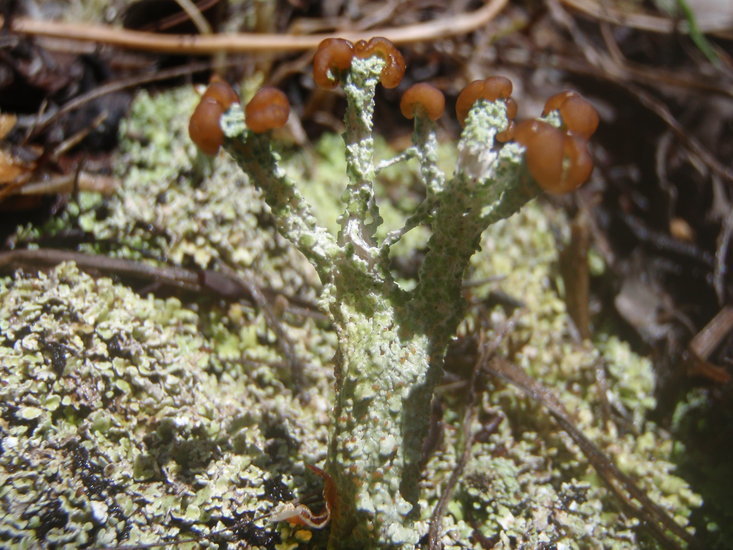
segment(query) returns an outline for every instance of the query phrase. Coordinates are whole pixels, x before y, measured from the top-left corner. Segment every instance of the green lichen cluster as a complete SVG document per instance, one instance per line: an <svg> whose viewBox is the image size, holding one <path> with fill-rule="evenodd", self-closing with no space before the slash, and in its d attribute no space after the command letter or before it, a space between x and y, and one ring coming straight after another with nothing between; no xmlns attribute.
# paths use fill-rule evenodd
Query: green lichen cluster
<svg viewBox="0 0 733 550"><path fill-rule="evenodd" d="M94 279L67 263L45 274L16 273L0 283L0 543L3 547L74 546L111 546L185 539L225 528L243 514L262 515L274 508L271 488L281 475L285 486L304 497L319 493L319 482L304 472L304 462L322 465L329 452L336 334L330 326L303 318L282 322L305 376L305 387L296 388L264 315L247 304L215 304L143 297L107 278ZM232 162L220 156L213 166L201 162L185 135L186 118L196 99L189 89L152 97L140 93L125 131L119 173L123 183L115 196L105 199L86 196L48 227L20 229L19 241L44 231L83 227L99 239L88 250L135 258L164 258L176 264L213 268L224 263L281 292L311 297L319 293L319 283L302 256L276 233L260 196ZM556 255L552 227L562 226L563 218L532 205L484 232L468 273L471 278L491 277L495 282L474 294L481 299L488 290L499 290L524 302L513 315L500 308L490 310L492 326L514 323L499 350L557 395L579 427L683 526L699 501L671 465L673 439L648 420L655 377L649 363L610 335L594 347L572 339L565 309L554 284ZM476 547L479 534L500 548L537 547L546 542L569 548L605 547L630 548L651 542L637 521L625 513L578 450L540 404L497 379L490 379L481 400L473 431L499 416L496 430L478 440L445 515L441 540L446 548ZM428 519L458 459L461 442L462 403L445 392L443 439L420 477L419 514L405 538L427 534ZM248 544L269 546L263 537L277 531L284 542L271 537L269 547L323 546L323 537L309 542L303 532L259 519ZM313 169L308 193L318 196L318 172L335 172L345 158L327 149L316 161L336 164ZM607 374L607 393L603 399L595 370L600 363ZM224 538L203 538L187 546L217 546ZM461 332L473 331L477 321L470 310ZM340 306L344 316L360 314L348 301ZM405 180L419 177L420 165L402 172ZM373 330L385 333L382 316L375 316ZM390 354L412 353L396 341ZM616 412L610 419L604 412L604 398ZM390 457L393 442L381 442ZM313 163L294 157L294 165Z"/></svg>
<svg viewBox="0 0 733 550"><path fill-rule="evenodd" d="M248 323L242 323L239 335L220 327L242 347L235 357L203 330L200 314L173 299L144 298L106 278L94 280L71 264L63 264L46 275L31 277L21 274L2 282L0 369L4 385L0 391L2 454L0 458L0 501L3 509L0 536L4 546L31 547L42 545L69 547L151 543L216 530L245 513L255 516L270 510L274 503L265 493L266 482L284 474L288 480L302 471L303 461L317 461L325 443L325 403L317 398L304 406L280 380L276 353L246 336ZM296 408L303 416L290 418ZM232 323L219 319L223 328Z"/></svg>

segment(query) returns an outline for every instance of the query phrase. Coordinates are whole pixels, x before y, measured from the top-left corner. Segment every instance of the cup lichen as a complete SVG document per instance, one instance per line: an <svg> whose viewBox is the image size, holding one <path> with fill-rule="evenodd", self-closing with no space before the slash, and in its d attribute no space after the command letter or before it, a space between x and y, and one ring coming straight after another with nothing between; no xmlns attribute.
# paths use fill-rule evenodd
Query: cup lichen
<svg viewBox="0 0 733 550"><path fill-rule="evenodd" d="M543 188L570 190L589 177L586 143L574 133L569 114L597 116L590 104L577 96L582 113L548 109L546 120L517 125L517 141L495 148L498 133L504 142L514 134L512 117L516 110L508 80L500 79L505 88L500 97L482 87L470 105L461 106L468 114L458 146L455 173L447 179L437 167L435 130L424 109L416 111L415 147L409 152L418 159L426 199L400 229L379 240L377 230L383 222L375 195L374 140L372 134L375 88L394 58L383 38L375 38L386 50L370 57L357 54L368 43L327 40L317 50L313 78L325 77L327 89L340 82L347 99L344 140L347 178L341 198L340 228L336 237L319 223L298 188L302 185L285 173L268 135L248 129L241 108L235 104L221 119L225 148L264 196L280 234L294 244L313 265L323 286L320 303L329 314L339 341L335 364L336 395L327 466L340 497L332 515L330 545L335 548L414 548L422 534L415 524L421 513L419 484L435 388L441 378L445 351L466 311L461 285L472 257L480 248L481 234L490 226L513 215ZM401 236L418 224L428 224L432 232L414 289L406 290L395 283L389 264L389 249ZM338 67L320 63L323 54L336 44L340 47ZM340 58L351 51L358 52L350 61ZM582 160L584 176L575 172Z"/></svg>
<svg viewBox="0 0 733 550"><path fill-rule="evenodd" d="M469 315L462 333L480 325L462 303L462 275L448 292L445 258L434 260L438 278L415 283L412 291L391 286L392 273L384 267L372 273L369 266L387 256L366 238L333 268L328 254L343 255L337 234L326 231L299 243L314 250L319 276L329 272L341 289L325 287L325 303L335 319L336 332L313 319L284 319L283 326L303 363L308 385L298 390L291 384L263 314L246 305L219 306L142 297L110 279L93 279L67 263L44 275L16 274L0 281L0 434L3 452L0 456L0 542L7 547L149 544L200 536L231 527L237 518L263 515L273 509L273 484L311 496L320 489L302 463L320 463L329 455L336 479L340 463L369 469L366 487L354 492L359 514L376 527L373 546L407 546L427 533L430 515L459 459L462 399L446 395L442 440L411 487L383 470L386 463L407 470L422 454L400 443L422 434L405 435L399 423L407 397L426 398L407 389L429 375L417 372L456 330L448 330ZM557 394L584 433L615 460L682 525L699 499L671 467L672 439L648 420L654 373L647 362L611 336L595 348L572 340L563 303L554 290L556 256L550 226L555 215L531 204L509 219L490 224L518 207L506 185L486 186L469 176L486 172L502 181L523 173L520 148L509 144L495 156L471 158L467 147L459 153L464 170L450 208L460 212L460 201L489 206L467 216L474 235L464 250L465 269L525 304L512 316L500 307L490 311L493 328L512 321L513 335L497 349ZM101 240L119 242L121 255L157 257L207 268L222 261L287 294L315 296L321 287L302 257L273 231L260 197L232 161L218 158L215 166L202 164L185 138L184 110L192 111L195 96L188 89L152 97L140 93L124 139L124 186L110 199L87 199L81 212L74 205L54 223L56 229L83 224ZM498 548L555 546L627 548L649 541L635 518L623 512L580 452L538 403L495 379L481 397L473 430L484 430L487 419L500 418L493 431L475 442L461 482L446 509L440 541L446 548L474 547L485 539ZM230 539L268 548L323 545L324 538L261 521L190 544L214 546ZM601 361L607 365L609 401L619 403L634 429L604 416L600 389L592 369ZM422 304L409 314L410 298L436 292L459 300L454 308L437 314ZM414 223L434 222L442 190L452 182L437 178L432 186L434 199ZM378 427L383 437L374 440L357 415L361 407L392 424ZM502 116L502 106L485 102L473 117L474 125ZM334 395L332 357L338 340L341 351L339 398ZM436 178L432 155L423 155L414 172ZM381 380L376 388L360 377L364 369ZM367 206L369 221L376 220L375 203ZM38 230L25 228L17 236L22 240ZM468 136L482 134L469 120ZM330 417L333 401L344 416ZM340 480L348 495L351 473ZM393 373L395 364L417 368ZM497 328L483 329L491 340ZM414 516L401 515L416 504ZM472 291L482 299L486 288ZM383 394L385 383L396 391Z"/></svg>

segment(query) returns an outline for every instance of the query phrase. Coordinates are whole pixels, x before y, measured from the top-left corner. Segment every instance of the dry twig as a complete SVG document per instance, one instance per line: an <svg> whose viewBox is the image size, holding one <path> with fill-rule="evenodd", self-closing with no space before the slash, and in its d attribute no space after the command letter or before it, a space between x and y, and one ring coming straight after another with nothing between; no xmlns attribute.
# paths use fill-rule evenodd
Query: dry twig
<svg viewBox="0 0 733 550"><path fill-rule="evenodd" d="M208 292L218 298L229 300L246 300L256 304L262 300L274 301L277 296L284 296L288 301L299 306L292 309L294 313L311 316L320 319L324 318L316 306L296 296L287 296L272 289L257 287L258 295L257 301L249 294L254 284L249 282L245 283L240 275L231 276L231 272L211 270L195 270L174 266L159 266L132 260L65 250L39 248L0 251L0 272L25 267L36 269L43 267L53 266L66 261L74 261L81 270L113 276L125 277L151 284L157 284L192 292Z"/></svg>
<svg viewBox="0 0 733 550"><path fill-rule="evenodd" d="M20 34L99 43L131 49L183 54L212 54L218 52L282 52L315 49L323 39L336 36L354 41L371 36L383 36L397 44L411 43L432 40L469 33L487 24L506 6L509 0L489 0L485 5L474 11L428 22L394 28L376 28L366 32L352 32L348 31L304 36L256 33L222 34L204 36L196 35L167 35L122 29L99 24L54 22L20 17L11 19L10 31ZM0 27L5 23L0 16Z"/></svg>

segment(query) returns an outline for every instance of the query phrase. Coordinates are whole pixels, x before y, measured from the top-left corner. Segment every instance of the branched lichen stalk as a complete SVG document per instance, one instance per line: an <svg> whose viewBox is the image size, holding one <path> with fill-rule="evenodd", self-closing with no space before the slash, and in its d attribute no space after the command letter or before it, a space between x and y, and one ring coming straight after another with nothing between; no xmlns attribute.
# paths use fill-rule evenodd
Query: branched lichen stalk
<svg viewBox="0 0 733 550"><path fill-rule="evenodd" d="M345 141L348 180L343 196L344 210L338 240L317 224L300 194L278 165L268 137L246 130L239 107L232 108L223 119L227 149L262 191L280 230L316 267L323 283L322 305L328 310L338 337L338 353L335 366L337 395L327 465L338 492L340 502L331 519L331 546L339 548L414 548L421 536L413 523L419 515L419 480L433 392L441 376L445 348L465 311L460 287L471 256L478 250L480 235L489 224L512 214L536 193L536 189L524 182L521 146L511 145L498 152L493 148L494 136L507 126L505 102L479 101L472 111L459 145L459 162L455 173L448 183L437 165L437 143L434 124L420 115L416 123L414 152L426 190L426 199L401 230L391 233L379 248L374 234L381 221L374 197L374 144L372 136L373 98L384 60L376 56L369 59L354 58L345 83L347 105ZM398 288L389 273L388 247L416 224L429 222L433 232L415 290L409 293Z"/></svg>
<svg viewBox="0 0 733 550"><path fill-rule="evenodd" d="M272 150L270 138L265 134L256 134L246 129L242 110L236 103L222 118L222 126L228 138L226 145L228 151L250 177L251 181L263 192L265 200L270 208L280 233L297 246L300 251L310 260L324 281L330 280L333 266L333 259L341 253L341 249L327 229L319 225L308 204L299 191L295 183L289 179L278 163L278 155Z"/></svg>
<svg viewBox="0 0 733 550"><path fill-rule="evenodd" d="M428 344L426 336L407 332L397 310L386 297L377 293L362 294L358 292L349 296L340 293L342 299L334 303L331 310L339 339L339 357L337 375L337 404L329 460L342 502L339 518L334 518L331 538L340 548L413 547L419 538L408 515L416 503L407 499L402 487L412 451L404 446L404 413L415 389L425 383Z"/></svg>
<svg viewBox="0 0 733 550"><path fill-rule="evenodd" d="M415 126L413 134L413 141L415 145L410 149L410 157L415 157L418 162L421 179L425 186L426 197L408 218L402 228L394 230L387 234L381 245L381 255L384 262L388 262L390 247L394 244L405 234L422 223L427 222L435 207L439 195L445 188L445 175L438 165L438 144L435 123L422 113L418 113L415 117Z"/></svg>
<svg viewBox="0 0 733 550"><path fill-rule="evenodd" d="M339 238L341 244L349 243L354 246L356 252L371 266L375 265L378 253L375 243L375 234L378 227L382 222L374 195L374 141L372 136L375 91L384 62L380 57L374 57L366 59L353 58L351 70L348 74L344 87L347 103L345 139L348 182L343 197L344 211L339 220L341 227Z"/></svg>
<svg viewBox="0 0 733 550"><path fill-rule="evenodd" d="M443 190L445 186L445 175L438 165L438 143L435 123L422 113L416 113L413 137L414 147L419 166L420 176L426 187L426 197L433 198Z"/></svg>
<svg viewBox="0 0 733 550"><path fill-rule="evenodd" d="M441 356L449 339L454 333L463 314L465 305L461 295L461 287L465 271L473 254L479 249L480 235L490 224L513 214L537 193L536 187L522 183L522 148L513 144L497 152L493 149L495 134L507 126L506 109L503 100L491 103L481 100L472 110L458 146L459 162L456 172L438 198L439 205L434 215L432 226L433 233L428 245L428 251L420 271L419 280L411 298L411 316L430 337L434 348L434 355Z"/></svg>

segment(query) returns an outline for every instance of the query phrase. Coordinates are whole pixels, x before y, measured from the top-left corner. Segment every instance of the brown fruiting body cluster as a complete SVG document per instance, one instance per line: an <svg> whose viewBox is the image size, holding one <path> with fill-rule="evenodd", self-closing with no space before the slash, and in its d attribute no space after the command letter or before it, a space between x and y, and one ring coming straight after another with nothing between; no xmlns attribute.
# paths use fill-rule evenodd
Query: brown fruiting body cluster
<svg viewBox="0 0 733 550"><path fill-rule="evenodd" d="M593 162L587 146L587 141L595 131L599 122L598 114L589 102L573 91L565 91L549 98L544 106L543 116L558 110L563 124L559 129L547 123L536 120L529 120L518 123L514 129L513 139L526 147L525 159L530 174L545 191L555 194L565 193L575 190L589 178L593 168Z"/></svg>
<svg viewBox="0 0 733 550"><path fill-rule="evenodd" d="M514 124L513 120L517 112L517 104L511 97L513 86L510 80L501 76L494 76L481 80L477 80L470 83L461 91L456 102L456 115L460 125L464 127L471 108L475 102L481 99L489 101L504 100L506 105L506 114L509 124L505 130L498 133L496 137L499 142L505 142L512 139Z"/></svg>
<svg viewBox="0 0 733 550"><path fill-rule="evenodd" d="M392 42L383 37L373 37L369 41L361 40L357 41L354 47L356 56L360 58L368 58L378 54L386 63L380 74L380 82L386 88L394 88L399 85L405 73L406 67L405 61L402 55Z"/></svg>
<svg viewBox="0 0 733 550"><path fill-rule="evenodd" d="M404 75L406 66L402 55L392 42L382 37L373 37L368 41L360 40L354 45L349 40L334 38L326 39L320 43L313 59L313 77L317 86L327 89L334 88L338 83L339 74L349 69L353 57L366 58L377 55L384 59L385 65L380 74L380 82L386 88L393 88L399 85Z"/></svg>
<svg viewBox="0 0 733 550"><path fill-rule="evenodd" d="M543 111L543 117L555 110L559 111L565 129L573 134L586 140L590 138L597 128L599 123L599 117L592 105L576 92L571 90L567 90L550 97L546 102Z"/></svg>
<svg viewBox="0 0 733 550"><path fill-rule="evenodd" d="M245 108L245 120L247 125L250 130L256 133L262 133L277 128L283 127L286 123L288 119L290 111L290 105L286 95L277 88L269 87L262 87L252 98Z"/></svg>
<svg viewBox="0 0 733 550"><path fill-rule="evenodd" d="M445 99L443 94L438 88L426 83L417 83L406 90L402 96L400 103L400 108L402 115L408 119L412 119L417 115L423 114L434 121L441 117L445 108Z"/></svg>
<svg viewBox="0 0 733 550"><path fill-rule="evenodd" d="M218 77L214 76L193 113L189 122L189 134L192 140L203 153L211 156L216 155L224 140L224 135L219 124L220 117L232 104L239 101L237 94L230 85Z"/></svg>
<svg viewBox="0 0 733 550"><path fill-rule="evenodd" d="M586 143L599 125L598 114L589 102L573 91L565 91L548 98L542 115L557 111L561 119L560 129L540 120L527 120L514 124L518 106L511 96L513 88L511 81L503 76L494 76L471 82L460 93L456 102L456 117L463 127L474 103L479 100L493 101L504 100L509 126L495 136L500 143L512 140L526 147L525 160L528 171L544 191L557 194L572 191L584 183L590 175L594 166ZM327 89L336 87L344 73L350 69L353 57L366 58L377 55L384 59L385 65L380 74L380 81L385 88L393 88L399 85L405 73L405 60L392 42L382 37L374 37L368 41L360 40L354 44L345 39L331 38L321 41L313 59L313 77L317 86ZM215 76L193 114L189 126L190 137L203 153L214 156L225 139L219 124L220 117L238 98L232 87ZM265 87L258 91L245 108L246 123L252 132L261 133L284 126L289 116L290 105L284 93L272 87ZM442 92L430 84L418 83L406 90L401 99L400 110L405 117L425 116L434 121L443 115L446 101Z"/></svg>
<svg viewBox="0 0 733 550"><path fill-rule="evenodd" d="M456 114L459 122L464 125L471 108L477 100L482 99L489 101L504 100L509 124L505 130L497 134L496 139L500 142L513 140L526 147L526 164L531 175L546 192L557 194L572 191L584 183L589 177L593 167L592 160L586 142L598 127L599 117L592 105L574 91L566 91L555 95L548 99L544 107L543 116L558 110L563 124L559 130L546 122L535 120L522 121L516 124L513 120L517 112L517 105L511 97L512 82L502 76L494 76L486 79L473 81L462 90L456 101Z"/></svg>
<svg viewBox="0 0 733 550"><path fill-rule="evenodd" d="M349 41L344 39L334 38L329 38L321 41L313 58L313 77L316 84L319 88L328 89L334 88L339 84L338 76L350 68L352 59L354 55L354 45ZM329 76L329 70L334 77Z"/></svg>

